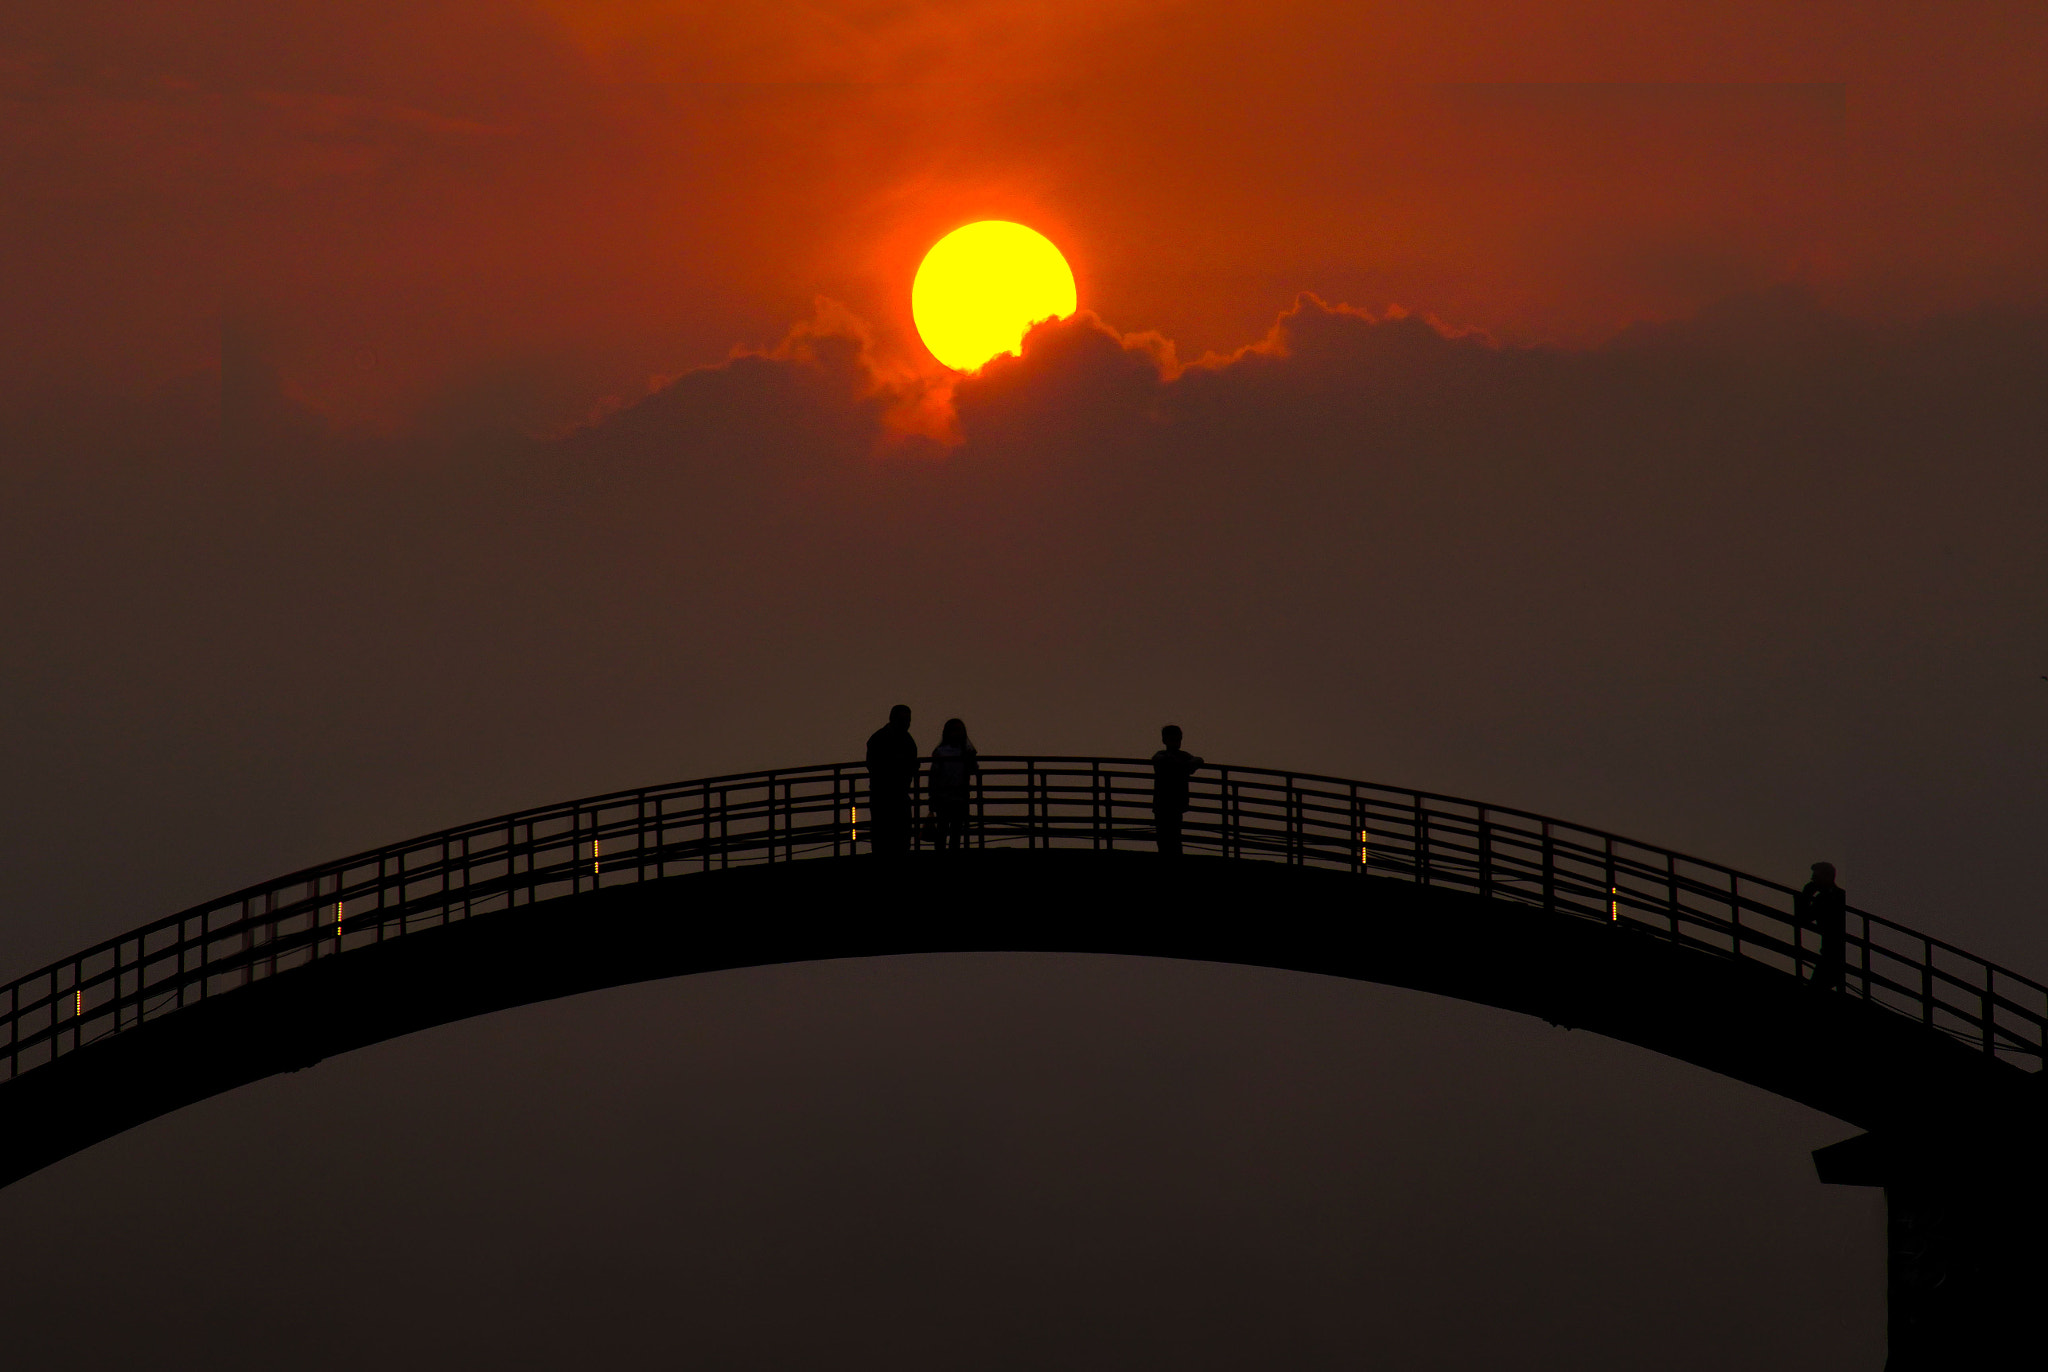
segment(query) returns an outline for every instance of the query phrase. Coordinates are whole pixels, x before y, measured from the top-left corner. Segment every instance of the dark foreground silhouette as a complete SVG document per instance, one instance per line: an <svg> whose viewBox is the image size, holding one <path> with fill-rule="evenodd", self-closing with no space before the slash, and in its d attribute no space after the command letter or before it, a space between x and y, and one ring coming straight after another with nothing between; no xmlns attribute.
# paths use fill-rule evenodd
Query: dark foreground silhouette
<svg viewBox="0 0 2048 1372"><path fill-rule="evenodd" d="M898 704L890 710L888 723L868 737L866 752L873 852L884 854L902 854L909 850L912 837L913 803L919 769L918 748L909 728L913 716L909 706Z"/></svg>
<svg viewBox="0 0 2048 1372"><path fill-rule="evenodd" d="M1161 729L1162 748L1152 756L1154 780L1152 805L1159 853L1168 856L1182 855L1184 817L1190 806L1189 782L1194 772L1204 764L1202 759L1182 750L1183 732L1178 725L1168 724Z"/></svg>
<svg viewBox="0 0 2048 1372"><path fill-rule="evenodd" d="M958 850L967 846L971 783L979 768L976 751L960 718L950 718L944 724L940 743L931 753L928 787L934 817L933 844L939 850Z"/></svg>
<svg viewBox="0 0 2048 1372"><path fill-rule="evenodd" d="M659 977L799 960L955 951L1061 951L1230 962L1409 986L1603 1033L1782 1094L1870 1131L1814 1155L1824 1181L1885 1188L1890 1227L1892 1368L1987 1366L2001 1349L2031 1346L2048 1269L2041 1155L2048 1127L2039 1063L2048 986L1845 903L1844 972L1826 995L1812 992L1814 901L1782 884L1599 830L1483 803L1334 777L1205 765L1174 862L1153 857L1158 777L1148 760L980 756L967 835L982 847L923 855L916 886L948 897L906 901L903 862L858 852L848 807L864 798L865 764L843 763L677 782L497 816L292 873L146 925L0 986L0 1182L17 1178L148 1119L240 1084L429 1026L562 995ZM895 741L884 731L874 760L888 776Z"/></svg>
<svg viewBox="0 0 2048 1372"><path fill-rule="evenodd" d="M1811 865L1812 876L1799 893L1795 907L1796 918L1803 929L1816 933L1820 943L1819 957L1813 975L1813 984L1820 989L1838 990L1844 987L1846 972L1847 899L1845 891L1837 883L1836 867L1830 862L1817 862Z"/></svg>

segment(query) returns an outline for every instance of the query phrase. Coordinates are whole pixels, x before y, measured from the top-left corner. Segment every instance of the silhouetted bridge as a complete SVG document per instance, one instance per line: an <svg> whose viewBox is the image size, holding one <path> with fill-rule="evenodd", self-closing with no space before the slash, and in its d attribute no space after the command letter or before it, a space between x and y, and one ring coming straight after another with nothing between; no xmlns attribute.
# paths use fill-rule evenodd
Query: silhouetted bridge
<svg viewBox="0 0 2048 1372"><path fill-rule="evenodd" d="M1817 988L1818 937L1793 919L1793 888L1712 862L1516 809L1319 775L1207 766L1195 778L1184 860L1159 859L1151 849L1149 764L1132 758L986 757L973 794L972 850L894 860L861 854L866 770L846 763L712 778L594 797L461 826L265 882L105 941L0 988L0 1185L146 1120L258 1078L439 1023L581 991L700 971L833 957L962 950L1055 950L1192 958L1338 975L1437 992L1628 1040L1805 1103L1870 1131L1816 1154L1824 1180L1886 1187L1890 1210L1892 1367L1946 1366L2030 1329L2044 1279L2039 1182L2048 986L1881 916L1851 909L1845 986Z"/></svg>

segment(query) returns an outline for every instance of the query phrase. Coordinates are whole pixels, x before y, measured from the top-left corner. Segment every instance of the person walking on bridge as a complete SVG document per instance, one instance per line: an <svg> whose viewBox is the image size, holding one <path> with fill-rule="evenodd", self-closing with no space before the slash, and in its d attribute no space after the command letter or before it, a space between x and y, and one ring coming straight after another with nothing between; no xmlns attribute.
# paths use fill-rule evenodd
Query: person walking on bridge
<svg viewBox="0 0 2048 1372"><path fill-rule="evenodd" d="M1183 731L1176 725L1168 724L1161 729L1161 741L1166 746L1153 755L1154 784L1153 809L1158 852L1165 856L1180 856L1182 852L1182 831L1184 815L1189 806L1189 778L1203 763L1203 759L1182 750Z"/></svg>
<svg viewBox="0 0 2048 1372"><path fill-rule="evenodd" d="M940 743L931 753L928 788L936 821L935 846L941 850L958 850L966 848L971 777L980 770L975 751L962 719L952 718L945 722Z"/></svg>
<svg viewBox="0 0 2048 1372"><path fill-rule="evenodd" d="M1812 876L1795 899L1795 918L1801 927L1817 930L1820 941L1819 957L1812 983L1818 989L1843 989L1846 972L1846 892L1837 884L1835 867L1826 861L1812 864Z"/></svg>
<svg viewBox="0 0 2048 1372"><path fill-rule="evenodd" d="M898 704L891 709L888 723L873 733L867 742L866 763L870 781L871 849L874 853L896 855L909 851L913 801L920 765L917 745L909 730L912 713L907 705Z"/></svg>

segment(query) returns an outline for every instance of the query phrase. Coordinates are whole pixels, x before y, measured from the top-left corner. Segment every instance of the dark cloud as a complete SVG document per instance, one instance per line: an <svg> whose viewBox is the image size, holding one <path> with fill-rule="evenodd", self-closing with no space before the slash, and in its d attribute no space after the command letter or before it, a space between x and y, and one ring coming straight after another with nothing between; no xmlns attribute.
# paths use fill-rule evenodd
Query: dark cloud
<svg viewBox="0 0 2048 1372"><path fill-rule="evenodd" d="M1579 351L1514 346L1301 298L1256 348L1192 364L1087 315L1037 330L1023 355L946 386L890 367L854 319L829 309L774 348L686 373L560 437L524 438L488 387L449 401L422 428L372 437L327 423L238 335L217 385L13 421L0 526L11 910L0 952L16 968L279 869L485 813L649 780L850 755L889 702L966 717L987 750L1140 752L1169 715L1206 755L1430 786L1558 813L1783 876L1830 855L1859 901L2035 971L2048 966L2029 864L2047 811L2048 641L2048 322L1990 313L1882 329L1769 294ZM1244 973L1070 961L940 961L776 972L642 989L430 1034L195 1109L0 1194L14 1244L4 1316L18 1347L103 1365L178 1327L224 1366L258 1365L286 1332L265 1313L321 1302L334 1339L295 1365L469 1360L511 1366L653 1355L686 1330L714 1363L1125 1364L1166 1351L1184 1365L1351 1363L1368 1336L1413 1365L1802 1366L1879 1338L1878 1234L1867 1198L1817 1188L1802 1153L1845 1132L1835 1123L1615 1047L1412 996ZM64 1274L89 1268L134 1323L90 1321ZM135 1227L204 1237L182 1262L114 1240ZM1454 1277L1487 1292L1482 1319L1440 1307Z"/></svg>
<svg viewBox="0 0 2048 1372"><path fill-rule="evenodd" d="M2022 812L2031 794L2011 765L2042 715L2031 697L2043 605L2043 322L1985 313L1890 330L1846 321L1787 295L1745 299L1587 351L1513 347L1302 299L1255 348L1182 367L1160 340L1122 336L1087 315L1038 330L1025 353L945 388L880 363L855 320L828 310L776 348L690 372L560 438L519 438L477 396L442 410L439 426L382 438L338 430L292 398L255 343L234 343L217 392L177 387L151 401L52 408L12 425L7 539L9 679L23 728L18 769L69 786L80 717L169 746L201 720L224 747L251 749L254 786L319 774L338 842L370 841L472 809L658 774L844 751L877 701L919 692L985 718L994 742L1021 747L1138 747L1161 708L1210 722L1215 749L1482 791L1772 866L1852 840L1873 797L1981 790L1988 816ZM386 764L453 780L444 800L398 815L346 801ZM1906 906L1932 905L1953 871L1871 846ZM160 783L232 815L253 798L183 775ZM530 752L469 765L507 736L557 756L537 773ZM2011 893L1993 857L1983 895ZM114 767L95 786L139 785Z"/></svg>

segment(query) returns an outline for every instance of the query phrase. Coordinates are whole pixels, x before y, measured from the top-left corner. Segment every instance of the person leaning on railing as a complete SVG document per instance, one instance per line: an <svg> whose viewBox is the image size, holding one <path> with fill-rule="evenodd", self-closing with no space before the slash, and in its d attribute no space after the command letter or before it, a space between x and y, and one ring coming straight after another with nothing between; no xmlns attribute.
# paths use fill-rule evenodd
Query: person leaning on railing
<svg viewBox="0 0 2048 1372"><path fill-rule="evenodd" d="M1165 747L1153 755L1154 782L1153 809L1158 850L1164 856L1179 856L1182 851L1182 831L1185 811L1189 808L1189 780L1195 770L1203 766L1203 759L1180 749L1184 733L1178 726L1169 724L1162 728L1161 739Z"/></svg>
<svg viewBox="0 0 2048 1372"><path fill-rule="evenodd" d="M1795 898L1795 920L1801 928L1816 930L1820 940L1819 957L1812 983L1818 989L1839 989L1844 985L1846 970L1845 946L1847 915L1845 890L1837 884L1835 867L1829 862L1817 862L1812 865L1812 877Z"/></svg>

